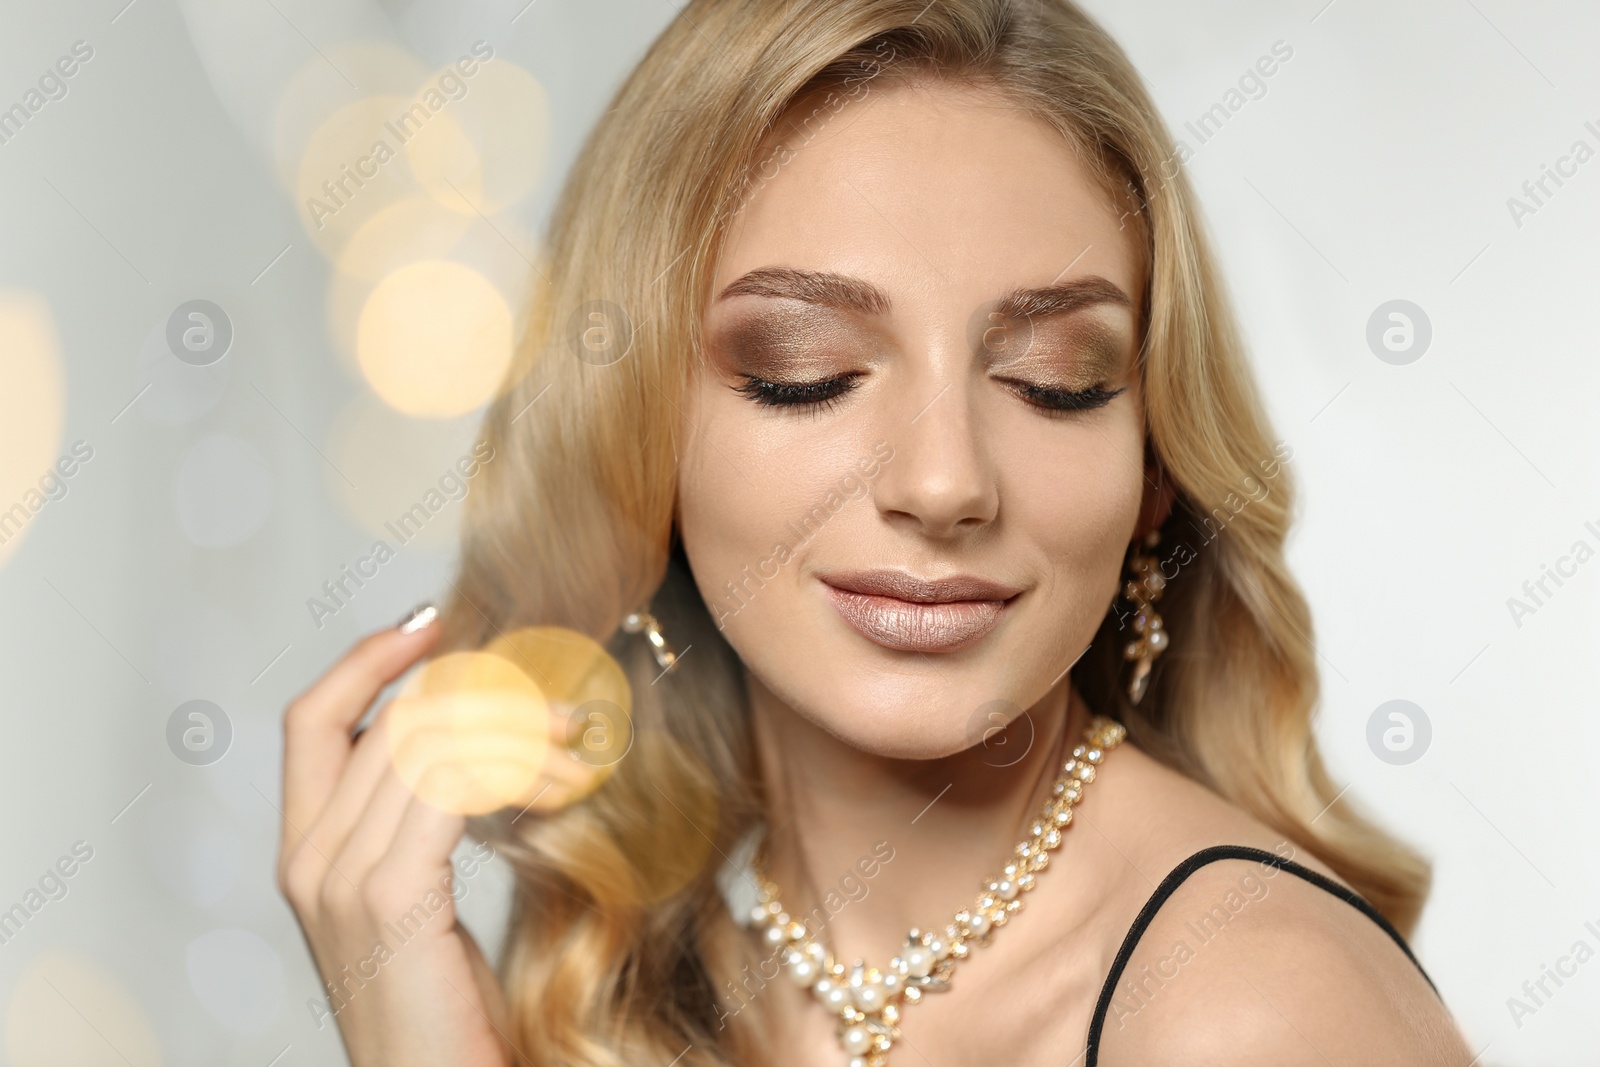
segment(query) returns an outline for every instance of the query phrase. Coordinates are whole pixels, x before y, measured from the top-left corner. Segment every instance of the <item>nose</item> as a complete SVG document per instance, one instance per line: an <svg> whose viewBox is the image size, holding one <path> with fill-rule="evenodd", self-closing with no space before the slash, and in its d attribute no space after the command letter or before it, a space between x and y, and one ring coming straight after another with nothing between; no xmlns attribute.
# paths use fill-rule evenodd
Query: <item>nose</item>
<svg viewBox="0 0 1600 1067"><path fill-rule="evenodd" d="M967 390L958 382L947 382L929 402L909 396L896 429L887 435L896 452L875 481L874 500L880 514L893 524L908 526L930 538L945 539L987 526L998 514L998 489L996 471L981 436Z"/></svg>

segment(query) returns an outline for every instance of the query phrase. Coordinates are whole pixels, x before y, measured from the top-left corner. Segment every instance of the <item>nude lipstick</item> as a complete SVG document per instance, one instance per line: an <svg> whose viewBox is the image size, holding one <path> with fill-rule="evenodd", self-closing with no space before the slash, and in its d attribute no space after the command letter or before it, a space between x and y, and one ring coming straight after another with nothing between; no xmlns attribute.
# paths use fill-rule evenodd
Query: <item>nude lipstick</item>
<svg viewBox="0 0 1600 1067"><path fill-rule="evenodd" d="M952 652L972 645L993 630L1020 590L987 579L963 575L927 581L899 571L878 570L831 573L820 576L824 589L843 620L868 639L893 651Z"/></svg>

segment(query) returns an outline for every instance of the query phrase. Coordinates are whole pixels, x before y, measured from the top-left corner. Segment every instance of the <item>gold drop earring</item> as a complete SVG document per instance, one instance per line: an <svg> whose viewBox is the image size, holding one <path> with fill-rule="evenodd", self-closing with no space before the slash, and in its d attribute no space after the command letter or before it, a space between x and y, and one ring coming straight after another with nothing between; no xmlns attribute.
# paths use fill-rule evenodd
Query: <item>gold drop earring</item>
<svg viewBox="0 0 1600 1067"><path fill-rule="evenodd" d="M1152 606L1164 590L1166 582L1153 551L1159 543L1159 531L1152 530L1143 540L1142 548L1136 543L1130 547L1127 565L1129 575L1123 590L1124 597L1135 605L1135 611L1132 624L1135 636L1125 647L1125 657L1134 663L1128 686L1128 694L1132 704L1137 705L1146 693L1154 660L1168 647L1169 638L1162 619Z"/></svg>
<svg viewBox="0 0 1600 1067"><path fill-rule="evenodd" d="M622 627L625 632L632 634L643 633L650 645L655 659L664 674L675 666L678 659L678 655L664 636L659 623L655 617L647 612L634 612L626 616L622 622Z"/></svg>

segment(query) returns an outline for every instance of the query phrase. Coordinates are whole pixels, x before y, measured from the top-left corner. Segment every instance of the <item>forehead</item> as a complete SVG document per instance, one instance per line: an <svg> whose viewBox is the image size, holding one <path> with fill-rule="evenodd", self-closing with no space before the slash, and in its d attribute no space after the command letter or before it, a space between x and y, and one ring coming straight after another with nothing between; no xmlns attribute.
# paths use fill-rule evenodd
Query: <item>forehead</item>
<svg viewBox="0 0 1600 1067"><path fill-rule="evenodd" d="M759 153L751 192L730 226L713 280L713 294L749 270L773 265L836 271L865 279L904 297L954 299L975 306L1016 285L1046 285L1073 275L1097 274L1117 284L1137 301L1142 289L1142 267L1130 205L1111 194L1071 142L1052 126L993 89L925 79L914 82L868 82L856 98L813 96L796 103Z"/></svg>

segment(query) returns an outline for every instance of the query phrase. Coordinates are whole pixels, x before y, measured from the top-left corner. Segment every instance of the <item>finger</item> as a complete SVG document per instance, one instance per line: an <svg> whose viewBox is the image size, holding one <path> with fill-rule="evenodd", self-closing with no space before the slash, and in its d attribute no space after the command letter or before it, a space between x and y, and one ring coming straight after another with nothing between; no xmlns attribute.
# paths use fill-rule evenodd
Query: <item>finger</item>
<svg viewBox="0 0 1600 1067"><path fill-rule="evenodd" d="M464 832L466 821L464 816L444 811L413 795L406 807L389 849L373 870L372 877L378 879L404 881L435 876L435 887L440 884L439 877L451 872L450 857Z"/></svg>
<svg viewBox="0 0 1600 1067"><path fill-rule="evenodd" d="M285 828L286 842L321 814L348 761L352 748L349 732L381 689L425 655L437 642L441 628L434 623L407 635L396 628L370 635L345 656L314 685L290 705L285 717L284 815L290 826Z"/></svg>
<svg viewBox="0 0 1600 1067"><path fill-rule="evenodd" d="M337 870L355 884L361 885L376 864L392 849L401 832L401 820L414 800L420 799L437 810L459 815L461 811L450 802L463 796L480 802L486 792L482 779L492 780L498 770L503 781L508 770L519 779L529 779L526 754L520 758L499 753L520 743L514 736L484 740L484 749L493 753L469 760L441 759L420 771L420 781L410 781L390 764L332 862Z"/></svg>
<svg viewBox="0 0 1600 1067"><path fill-rule="evenodd" d="M334 856L339 851L371 802L374 795L392 764L389 716L392 704L381 709L369 728L356 739L345 768L323 810L310 827L302 827L309 842L325 856Z"/></svg>
<svg viewBox="0 0 1600 1067"><path fill-rule="evenodd" d="M392 847L404 815L415 795L410 785L402 779L392 766L385 764L387 768L371 793L361 813L341 845L333 862L337 869L357 885L362 884L373 868Z"/></svg>
<svg viewBox="0 0 1600 1067"><path fill-rule="evenodd" d="M416 727L390 739L393 762L415 782L420 772L438 764L509 763L521 765L536 773L543 766L551 747L544 737L523 730L482 728L470 729L430 724Z"/></svg>
<svg viewBox="0 0 1600 1067"><path fill-rule="evenodd" d="M460 814L483 814L503 808L528 804L545 780L542 773L548 746L544 738L521 731L474 730L467 732L434 728L418 728L396 743L394 759L398 775L411 785L416 794L436 807Z"/></svg>
<svg viewBox="0 0 1600 1067"><path fill-rule="evenodd" d="M384 818L362 823L339 864L340 872L351 875L328 884L348 900L334 904L337 915L349 916L348 908L360 908L367 918L397 925L411 934L428 924L442 935L453 930L451 879L453 872L450 858L465 829L465 819L426 805L403 787L395 791L387 780L379 790L384 804L399 801L393 812L384 812ZM377 848L375 862L366 861L357 856ZM345 870L346 862L353 866L359 862L368 863L364 871ZM393 822L392 826L380 830L379 822Z"/></svg>
<svg viewBox="0 0 1600 1067"><path fill-rule="evenodd" d="M403 778L415 786L429 766L443 762L501 764L498 778L508 804L520 794L516 784L538 778L540 768L550 769L553 762L547 755L552 746L546 738L531 731L538 721L527 723L528 728L495 729L508 723L504 714L475 714L475 709L459 702L444 700L418 701L401 698L381 709L369 729L361 734L341 776L314 827L303 828L318 850L331 856L338 852L359 821L390 765L398 764ZM562 766L560 776L563 781L571 772Z"/></svg>
<svg viewBox="0 0 1600 1067"><path fill-rule="evenodd" d="M422 745L421 753L410 758L411 771L404 774L388 759L382 736L370 736L368 746L357 757L379 753L375 765L379 770L378 780L363 794L357 814L348 820L350 826L336 834L321 823L310 832L312 847L296 860L302 865L297 876L312 884L323 885L319 902L341 911L361 905L359 888L367 883L372 870L394 844L404 812L419 795L441 810L458 813L469 807L475 813L493 808L511 790L491 791L483 783L494 781L520 783L531 779L523 764L493 754L495 750L514 748L517 738L486 739L483 743L484 755L465 763L450 758L443 744ZM340 784L341 788L351 780L355 767Z"/></svg>
<svg viewBox="0 0 1600 1067"><path fill-rule="evenodd" d="M418 903L426 907L420 921L439 918L441 900L426 900L427 894L434 892L453 903L450 880L454 873L450 858L465 829L466 819L428 804L406 788L392 792L387 781L382 789L386 799L402 799L399 816L377 858L358 881L362 906L375 918L405 925L405 917L415 915ZM380 835L374 825L371 840L352 841L352 862L356 861L355 850L368 851ZM437 928L441 934L453 929L453 916L445 916ZM367 833L365 824L359 834Z"/></svg>

